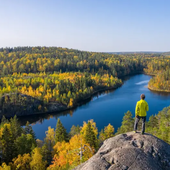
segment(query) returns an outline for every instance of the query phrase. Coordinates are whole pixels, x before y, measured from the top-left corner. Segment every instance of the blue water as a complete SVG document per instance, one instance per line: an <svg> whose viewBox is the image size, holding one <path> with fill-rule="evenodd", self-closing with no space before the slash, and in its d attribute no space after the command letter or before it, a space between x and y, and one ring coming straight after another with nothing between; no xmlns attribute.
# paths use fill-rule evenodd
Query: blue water
<svg viewBox="0 0 170 170"><path fill-rule="evenodd" d="M147 119L148 120L150 115L155 115L165 107L170 106L170 95L166 93L157 93L150 91L147 87L147 85L151 77L152 76L141 74L139 75L135 75L124 81L124 84L119 88L111 92L107 93L106 92L100 95L93 97L91 101L81 106L74 110L69 111L58 114L58 113L51 115L49 114L45 116L41 115L28 121L32 122L32 126L37 138L42 139L45 137L45 131L47 131L49 125L50 126L55 129L57 120L59 118L64 126L67 130L69 132L72 125L78 125L83 126L83 121L87 121L91 119L95 121L99 131L110 123L114 126L115 130L121 126L122 119L124 115L128 110L132 112L133 115L135 115L135 106L137 101L140 100L140 96L143 92L146 96L146 100L149 105L149 109Z"/></svg>

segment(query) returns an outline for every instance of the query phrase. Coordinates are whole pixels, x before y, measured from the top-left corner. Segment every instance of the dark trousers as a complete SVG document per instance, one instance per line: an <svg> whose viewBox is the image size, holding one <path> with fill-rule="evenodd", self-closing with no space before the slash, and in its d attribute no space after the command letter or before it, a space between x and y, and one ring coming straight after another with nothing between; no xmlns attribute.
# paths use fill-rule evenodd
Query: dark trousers
<svg viewBox="0 0 170 170"><path fill-rule="evenodd" d="M140 120L141 118L142 120L142 133L146 132L145 131L145 126L146 116L141 117L143 116L138 116L135 118L134 131L138 130L137 129L138 124Z"/></svg>

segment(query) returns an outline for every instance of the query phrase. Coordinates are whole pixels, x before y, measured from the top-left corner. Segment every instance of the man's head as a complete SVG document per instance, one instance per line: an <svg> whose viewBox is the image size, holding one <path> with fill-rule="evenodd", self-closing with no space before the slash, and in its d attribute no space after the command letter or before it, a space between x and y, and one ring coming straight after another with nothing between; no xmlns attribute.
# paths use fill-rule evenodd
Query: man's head
<svg viewBox="0 0 170 170"><path fill-rule="evenodd" d="M145 95L144 94L140 94L142 95L140 96L143 101L145 99Z"/></svg>

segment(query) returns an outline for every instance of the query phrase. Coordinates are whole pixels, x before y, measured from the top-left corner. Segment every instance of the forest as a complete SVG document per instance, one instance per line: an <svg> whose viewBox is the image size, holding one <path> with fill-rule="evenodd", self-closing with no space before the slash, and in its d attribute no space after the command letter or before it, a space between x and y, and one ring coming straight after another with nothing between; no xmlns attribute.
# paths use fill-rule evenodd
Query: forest
<svg viewBox="0 0 170 170"><path fill-rule="evenodd" d="M99 133L98 131L96 123L92 120L83 123L81 127L73 125L68 134L59 118L57 121L56 129L48 127L48 131L45 132L46 136L43 141L37 139L28 121L25 127L21 127L16 116L8 121L4 116L0 125L0 152L1 150L0 163L1 163L0 170L35 170L39 169L44 170L60 170L71 169L83 162L87 160L96 153L98 149L101 145L104 140L119 134L125 133L133 130L134 120L130 111L128 111L123 118L121 127L115 133L113 125L109 124L103 129ZM150 117L149 120L146 124L146 132L154 135L161 139L170 144L170 130L169 126L170 118L170 107L165 108L156 115Z"/></svg>
<svg viewBox="0 0 170 170"><path fill-rule="evenodd" d="M167 69L166 70L161 72L151 79L148 85L149 89L157 91L170 92L170 70L169 68Z"/></svg>
<svg viewBox="0 0 170 170"><path fill-rule="evenodd" d="M170 76L169 78L170 72L170 67L169 62L170 56L166 56L166 57L159 58L157 59L153 58L147 66L147 69L144 69L145 72L149 74L154 75L150 80L148 86L149 89L152 90L157 91L170 92L170 88L169 84ZM168 54L167 52L166 54Z"/></svg>
<svg viewBox="0 0 170 170"><path fill-rule="evenodd" d="M43 47L19 47L17 48L10 48L0 49L0 114L10 118L15 115L20 116L38 113L62 110L73 107L83 100L90 97L97 91L107 89L116 88L118 87L123 83L119 77L140 72L144 68L140 63L141 58L137 56L128 57L103 53L84 52L76 50L53 47L49 48Z"/></svg>
<svg viewBox="0 0 170 170"><path fill-rule="evenodd" d="M1 113L9 117L17 113L17 115L21 115L29 113L44 112L51 111L55 110L56 105L58 102L58 109L62 109L69 108L75 106L79 102L90 97L94 93L99 90L119 87L122 83L122 81L116 77L110 76L107 73L102 76L97 74L93 75L86 73L74 72L67 72L65 73L52 73L54 74L38 73L34 74L32 73L26 74L28 73L14 74L14 72L11 76L5 77L1 77L0 80L1 87L0 88L0 92L1 98L0 102L1 106Z"/></svg>
<svg viewBox="0 0 170 170"><path fill-rule="evenodd" d="M123 84L121 78L125 76L144 72L144 73L152 75L157 75L170 67L170 60L169 56L157 53L156 54L150 53L123 53L117 54L103 53L89 52L57 47L16 47L14 48L1 48L0 51L0 119L4 115L7 117L13 117L14 115L21 116L40 113L65 110L76 106L84 100L91 97L97 91L117 88ZM155 80L157 88L158 86L164 90L168 90L166 85L161 86L162 80L160 81ZM151 79L150 84L150 88L154 87L154 83ZM166 84L167 79L162 81Z"/></svg>
<svg viewBox="0 0 170 170"><path fill-rule="evenodd" d="M71 168L85 161L91 157L97 150L103 141L108 138L114 136L114 127L110 124L101 131L98 139L98 130L96 124L93 120L89 120L88 122L84 122L82 127L77 126L77 127L73 125L69 133L66 132L66 131L59 118L56 125L56 129L48 127L48 131L45 132L46 136L43 141L36 139L35 135L28 121L25 127L21 127L16 116L8 120L3 116L0 126L0 145L1 157L0 161L1 165L0 169L4 170L8 169L15 170L17 169L22 170L26 170L35 169L42 170L49 169L47 170L60 169L65 169ZM81 149L82 153L80 154Z"/></svg>
<svg viewBox="0 0 170 170"><path fill-rule="evenodd" d="M118 76L118 77L127 75L130 73L140 71L143 69L143 65L139 62L145 62L145 59L137 55L132 55L130 58L125 55L120 55L105 53L88 52L62 48L52 47L19 47L17 48L12 48L0 49L0 75L6 75L16 73L32 73L47 72L51 73L58 72L88 72L92 74L97 73L101 75L106 74L110 74L114 76Z"/></svg>
<svg viewBox="0 0 170 170"><path fill-rule="evenodd" d="M140 53L123 53L117 54L89 52L57 47L16 47L14 48L0 48L0 115L1 119L0 130L0 161L1 165L0 170L34 170L38 169L57 170L71 169L90 158L98 149L104 140L115 135L133 130L134 119L129 111L123 116L122 126L115 133L113 125L109 124L99 133L96 124L92 119L83 123L81 127L77 126L73 126L68 134L59 118L56 125L56 129L49 127L45 137L43 141L37 139L28 121L25 126L20 126L18 119L13 115L21 116L40 113L65 110L76 106L82 101L91 97L97 91L117 88L123 84L122 77L140 73L150 74L155 76L149 81L149 88L153 90L158 90L169 91L170 57L167 52L166 54ZM151 116L146 126L146 131L160 138L170 144L170 131L169 127L170 115L170 107L164 109L155 116ZM5 119L12 117L11 119Z"/></svg>

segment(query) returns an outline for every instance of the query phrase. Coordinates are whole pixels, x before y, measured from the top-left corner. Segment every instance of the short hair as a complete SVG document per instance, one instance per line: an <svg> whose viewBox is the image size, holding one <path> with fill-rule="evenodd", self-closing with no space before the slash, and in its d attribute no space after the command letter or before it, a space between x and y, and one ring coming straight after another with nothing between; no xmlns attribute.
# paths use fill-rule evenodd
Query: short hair
<svg viewBox="0 0 170 170"><path fill-rule="evenodd" d="M145 99L145 95L143 94L142 93L140 97L142 97L140 98L144 100Z"/></svg>

